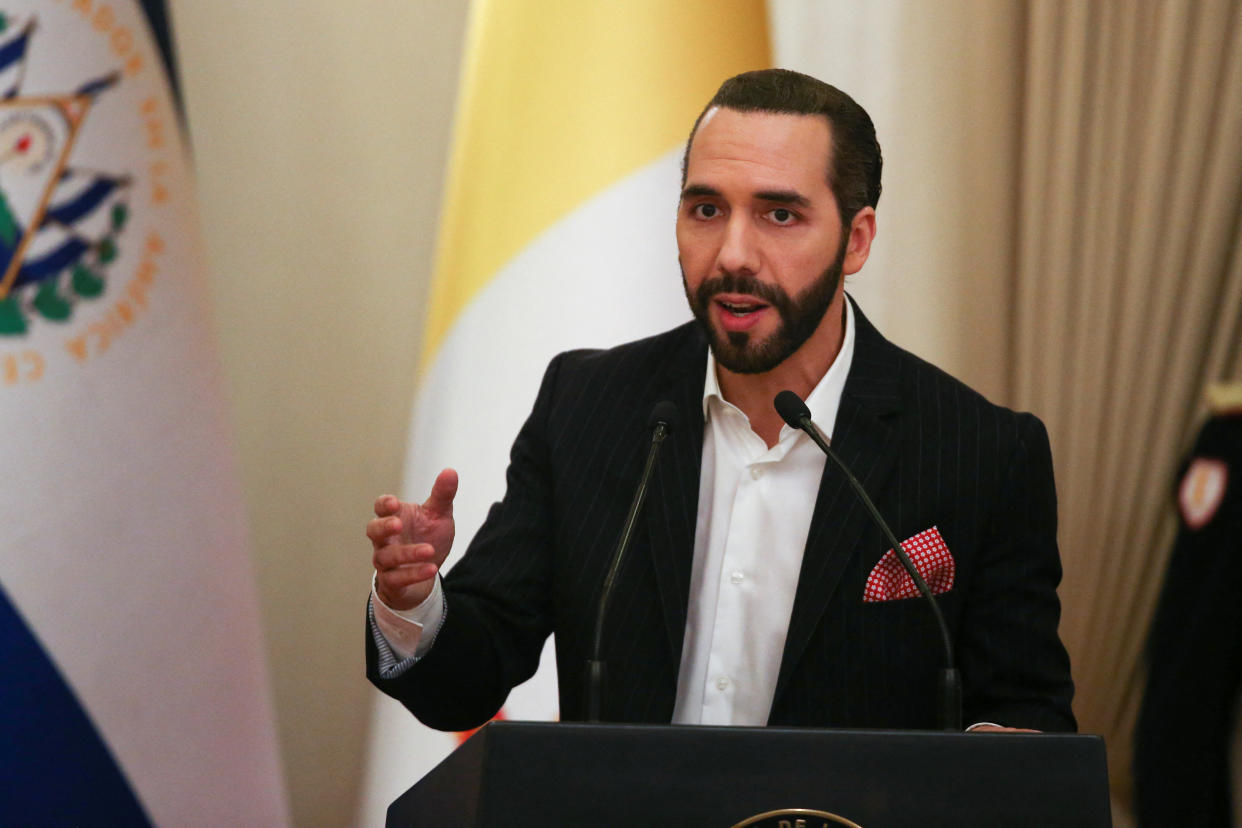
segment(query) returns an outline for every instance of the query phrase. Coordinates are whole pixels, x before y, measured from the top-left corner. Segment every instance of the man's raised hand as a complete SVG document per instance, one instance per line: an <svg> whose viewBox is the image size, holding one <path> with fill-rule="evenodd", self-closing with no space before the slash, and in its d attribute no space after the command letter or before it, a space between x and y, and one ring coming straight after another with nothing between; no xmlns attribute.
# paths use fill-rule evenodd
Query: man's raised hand
<svg viewBox="0 0 1242 828"><path fill-rule="evenodd" d="M453 469L445 469L437 476L427 501L421 505L403 502L393 495L383 495L374 502L375 519L368 522L365 532L373 544L373 564L377 573L376 590L379 597L388 607L398 610L412 609L428 597L435 583L435 578L450 550L454 537L453 502L458 486L458 475Z"/></svg>

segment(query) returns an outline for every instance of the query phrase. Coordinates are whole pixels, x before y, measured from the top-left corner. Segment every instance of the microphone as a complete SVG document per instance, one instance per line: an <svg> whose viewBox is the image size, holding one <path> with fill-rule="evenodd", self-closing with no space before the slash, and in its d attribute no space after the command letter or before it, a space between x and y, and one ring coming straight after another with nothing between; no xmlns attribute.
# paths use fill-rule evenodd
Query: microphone
<svg viewBox="0 0 1242 828"><path fill-rule="evenodd" d="M775 409L790 427L804 431L844 474L851 487L885 537L931 609L942 638L946 665L939 676L938 717L941 730L958 732L962 731L962 692L960 672L956 669L951 638L939 606L923 578L911 562L906 552L878 511L857 479L834 452L812 421L810 412L804 401L792 391L785 390L778 393L773 401Z"/></svg>
<svg viewBox="0 0 1242 828"><path fill-rule="evenodd" d="M607 608L625 552L628 548L638 516L645 500L648 486L662 442L673 431L678 419L678 410L674 403L663 399L654 406L648 419L648 426L651 430L652 436L644 468L602 587L594 633L592 656L587 662L586 683L586 721L592 723L599 722L602 694L605 681L605 663L601 658L603 630Z"/></svg>

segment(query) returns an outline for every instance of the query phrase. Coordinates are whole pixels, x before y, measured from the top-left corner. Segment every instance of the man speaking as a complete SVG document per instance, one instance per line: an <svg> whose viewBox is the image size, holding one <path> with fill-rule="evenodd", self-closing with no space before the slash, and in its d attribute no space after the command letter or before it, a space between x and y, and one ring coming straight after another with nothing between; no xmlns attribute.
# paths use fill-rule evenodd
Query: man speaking
<svg viewBox="0 0 1242 828"><path fill-rule="evenodd" d="M495 715L511 689L534 674L546 636L555 634L562 719L581 720L600 593L651 442L652 409L676 411L617 581L600 647L609 671L600 716L604 721L905 728L936 727L935 679L945 657L935 622L844 475L803 432L789 427L772 405L776 394L789 389L805 400L813 420L872 498L940 602L962 674L964 722L991 727L1074 730L1068 658L1057 634L1059 565L1051 456L1045 429L1035 417L996 406L939 370L886 341L845 294L842 279L864 267L875 235L882 159L870 117L846 94L806 75L767 69L726 80L695 123L685 157L676 233L685 292L696 320L661 335L606 350L564 352L550 362L534 406L513 445L505 493L449 576L438 575L454 541L455 471L442 471L422 506L382 496L367 527L376 572L367 621L367 677L431 727L463 731Z"/></svg>

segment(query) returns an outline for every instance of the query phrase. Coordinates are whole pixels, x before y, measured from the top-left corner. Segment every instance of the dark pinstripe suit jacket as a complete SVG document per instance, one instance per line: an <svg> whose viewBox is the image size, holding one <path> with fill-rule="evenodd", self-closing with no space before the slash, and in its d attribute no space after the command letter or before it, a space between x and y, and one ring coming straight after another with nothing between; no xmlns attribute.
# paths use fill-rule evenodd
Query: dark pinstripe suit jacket
<svg viewBox="0 0 1242 828"><path fill-rule="evenodd" d="M495 505L468 550L446 578L447 618L430 653L398 678L384 681L377 674L375 646L367 632L368 677L427 724L446 730L477 726L497 711L513 686L533 675L547 634L555 632L562 719L582 718L584 677L600 587L650 440L647 418L657 400L672 400L688 423L669 436L660 456L640 527L618 579L603 645L609 673L604 720L669 723L673 711L686 615L697 509L703 429L700 415L707 343L693 322L661 335L605 351L574 351L557 356L548 367L532 413L513 445L504 501ZM1035 417L995 406L948 375L890 343L858 311L856 348L833 433L833 446L864 485L900 539L936 525L957 562L955 586L940 597L964 677L964 719L1052 730L1074 729L1068 658L1058 636L1060 563L1055 540L1056 508L1050 451L1045 429ZM818 490L769 724L933 729L935 677L943 655L930 612L920 599L863 603L866 577L889 547L830 462Z"/></svg>

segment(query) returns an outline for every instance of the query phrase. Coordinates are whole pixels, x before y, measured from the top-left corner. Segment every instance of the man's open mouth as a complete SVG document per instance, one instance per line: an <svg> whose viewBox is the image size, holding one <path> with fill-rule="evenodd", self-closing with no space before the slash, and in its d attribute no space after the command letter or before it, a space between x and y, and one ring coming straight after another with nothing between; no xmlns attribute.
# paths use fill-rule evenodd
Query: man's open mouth
<svg viewBox="0 0 1242 828"><path fill-rule="evenodd" d="M768 307L765 303L759 302L737 302L733 301L717 300L718 304L725 310L731 314L740 317Z"/></svg>

